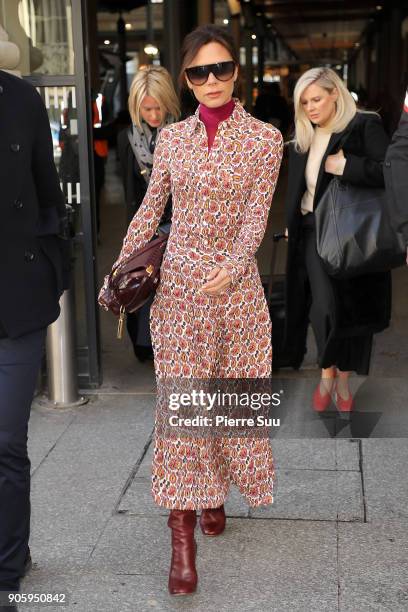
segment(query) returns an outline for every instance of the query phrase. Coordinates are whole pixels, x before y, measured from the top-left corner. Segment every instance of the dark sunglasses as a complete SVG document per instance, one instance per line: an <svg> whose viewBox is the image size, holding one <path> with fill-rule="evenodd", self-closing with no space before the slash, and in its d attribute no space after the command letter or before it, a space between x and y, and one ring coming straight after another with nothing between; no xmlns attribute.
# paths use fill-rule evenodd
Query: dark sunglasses
<svg viewBox="0 0 408 612"><path fill-rule="evenodd" d="M217 63L191 67L186 69L185 72L188 78L193 85L202 85L206 83L211 72L220 81L227 81L232 78L235 70L235 61L225 61Z"/></svg>

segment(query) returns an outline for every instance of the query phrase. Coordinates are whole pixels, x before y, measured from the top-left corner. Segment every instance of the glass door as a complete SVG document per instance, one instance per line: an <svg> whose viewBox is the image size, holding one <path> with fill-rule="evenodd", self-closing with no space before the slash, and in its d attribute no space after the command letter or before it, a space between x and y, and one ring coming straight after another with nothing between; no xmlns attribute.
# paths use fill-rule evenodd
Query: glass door
<svg viewBox="0 0 408 612"><path fill-rule="evenodd" d="M66 202L72 209L72 229L74 237L74 273L76 333L77 337L79 386L84 387L98 387L101 382L99 331L99 316L97 303L96 262L95 252L96 242L96 226L93 169L91 104L90 87L86 62L87 29L85 0L0 0L0 31L2 38L10 43L10 57L15 59L7 68L21 76L35 86L42 97L48 112L54 147L54 156Z"/></svg>

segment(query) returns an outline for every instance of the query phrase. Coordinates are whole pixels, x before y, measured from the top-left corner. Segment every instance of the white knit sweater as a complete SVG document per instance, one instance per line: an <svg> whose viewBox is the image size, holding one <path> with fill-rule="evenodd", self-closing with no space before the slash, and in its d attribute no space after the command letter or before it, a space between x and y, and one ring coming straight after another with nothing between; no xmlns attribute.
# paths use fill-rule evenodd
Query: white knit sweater
<svg viewBox="0 0 408 612"><path fill-rule="evenodd" d="M313 212L313 205L317 180L320 167L323 157L328 145L332 133L316 126L315 129L313 139L310 147L305 171L306 185L306 190L301 201L301 210L303 214L307 214L309 212Z"/></svg>

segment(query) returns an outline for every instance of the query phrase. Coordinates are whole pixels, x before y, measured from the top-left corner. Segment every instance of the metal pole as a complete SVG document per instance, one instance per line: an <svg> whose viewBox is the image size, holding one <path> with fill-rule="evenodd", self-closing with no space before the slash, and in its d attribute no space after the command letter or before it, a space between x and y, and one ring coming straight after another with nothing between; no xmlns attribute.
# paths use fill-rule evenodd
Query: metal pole
<svg viewBox="0 0 408 612"><path fill-rule="evenodd" d="M166 26L164 29L164 44L165 52L164 56L165 62L165 66L172 76L174 81L177 82L178 74L180 67L180 54L181 28L180 24L181 14L181 0L165 0L164 5L164 22Z"/></svg>
<svg viewBox="0 0 408 612"><path fill-rule="evenodd" d="M198 4L198 25L208 24L214 22L214 9L213 0L201 0Z"/></svg>
<svg viewBox="0 0 408 612"><path fill-rule="evenodd" d="M264 73L265 59L265 40L263 36L258 35L257 39L258 41L258 81L257 86L259 91L263 84Z"/></svg>
<svg viewBox="0 0 408 612"><path fill-rule="evenodd" d="M99 320L99 308L97 302L97 277L95 249L96 239L96 215L94 179L92 126L92 107L87 58L89 45L87 33L86 5L85 0L72 0L74 22L73 27L74 43L75 81L77 102L79 131L78 138L78 146L80 170L80 210L82 221L82 237L78 235L77 239L81 241L83 256L83 264L85 299L85 309L87 329L86 340L86 352L89 369L84 378L84 383L92 387L100 386L102 377Z"/></svg>
<svg viewBox="0 0 408 612"><path fill-rule="evenodd" d="M254 74L252 56L253 50L251 34L250 30L246 30L245 33L245 103L246 109L250 114L252 111L252 104L253 84Z"/></svg>
<svg viewBox="0 0 408 612"><path fill-rule="evenodd" d="M55 407L67 407L80 405L86 403L87 399L78 395L77 378L74 309L74 289L70 288L64 292L60 299L61 312L58 319L48 327L46 344L48 391L48 401Z"/></svg>
<svg viewBox="0 0 408 612"><path fill-rule="evenodd" d="M126 68L127 50L126 31L125 22L121 14L117 22L118 43L120 62L120 90L121 110L126 110L127 108L128 93L127 88L127 77Z"/></svg>
<svg viewBox="0 0 408 612"><path fill-rule="evenodd" d="M147 33L147 43L152 44L153 44L154 40L153 24L152 5L150 0L148 0L147 4L146 5L146 11Z"/></svg>
<svg viewBox="0 0 408 612"><path fill-rule="evenodd" d="M241 44L241 31L240 18L240 14L235 14L237 15L231 15L230 20L230 32L233 38L236 47L238 51L239 51Z"/></svg>

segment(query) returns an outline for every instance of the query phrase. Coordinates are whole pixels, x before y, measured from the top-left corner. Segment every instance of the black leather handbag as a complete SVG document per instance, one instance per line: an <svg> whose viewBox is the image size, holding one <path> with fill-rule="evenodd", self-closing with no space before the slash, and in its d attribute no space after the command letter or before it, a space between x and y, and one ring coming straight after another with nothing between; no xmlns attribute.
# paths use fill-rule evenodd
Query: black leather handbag
<svg viewBox="0 0 408 612"><path fill-rule="evenodd" d="M345 279L367 274L385 271L404 265L406 256L406 246L402 236L395 233L391 226L388 213L388 207L385 188L359 187L343 182L335 176L330 182L315 211L316 237L317 250L329 275L338 278Z"/></svg>

